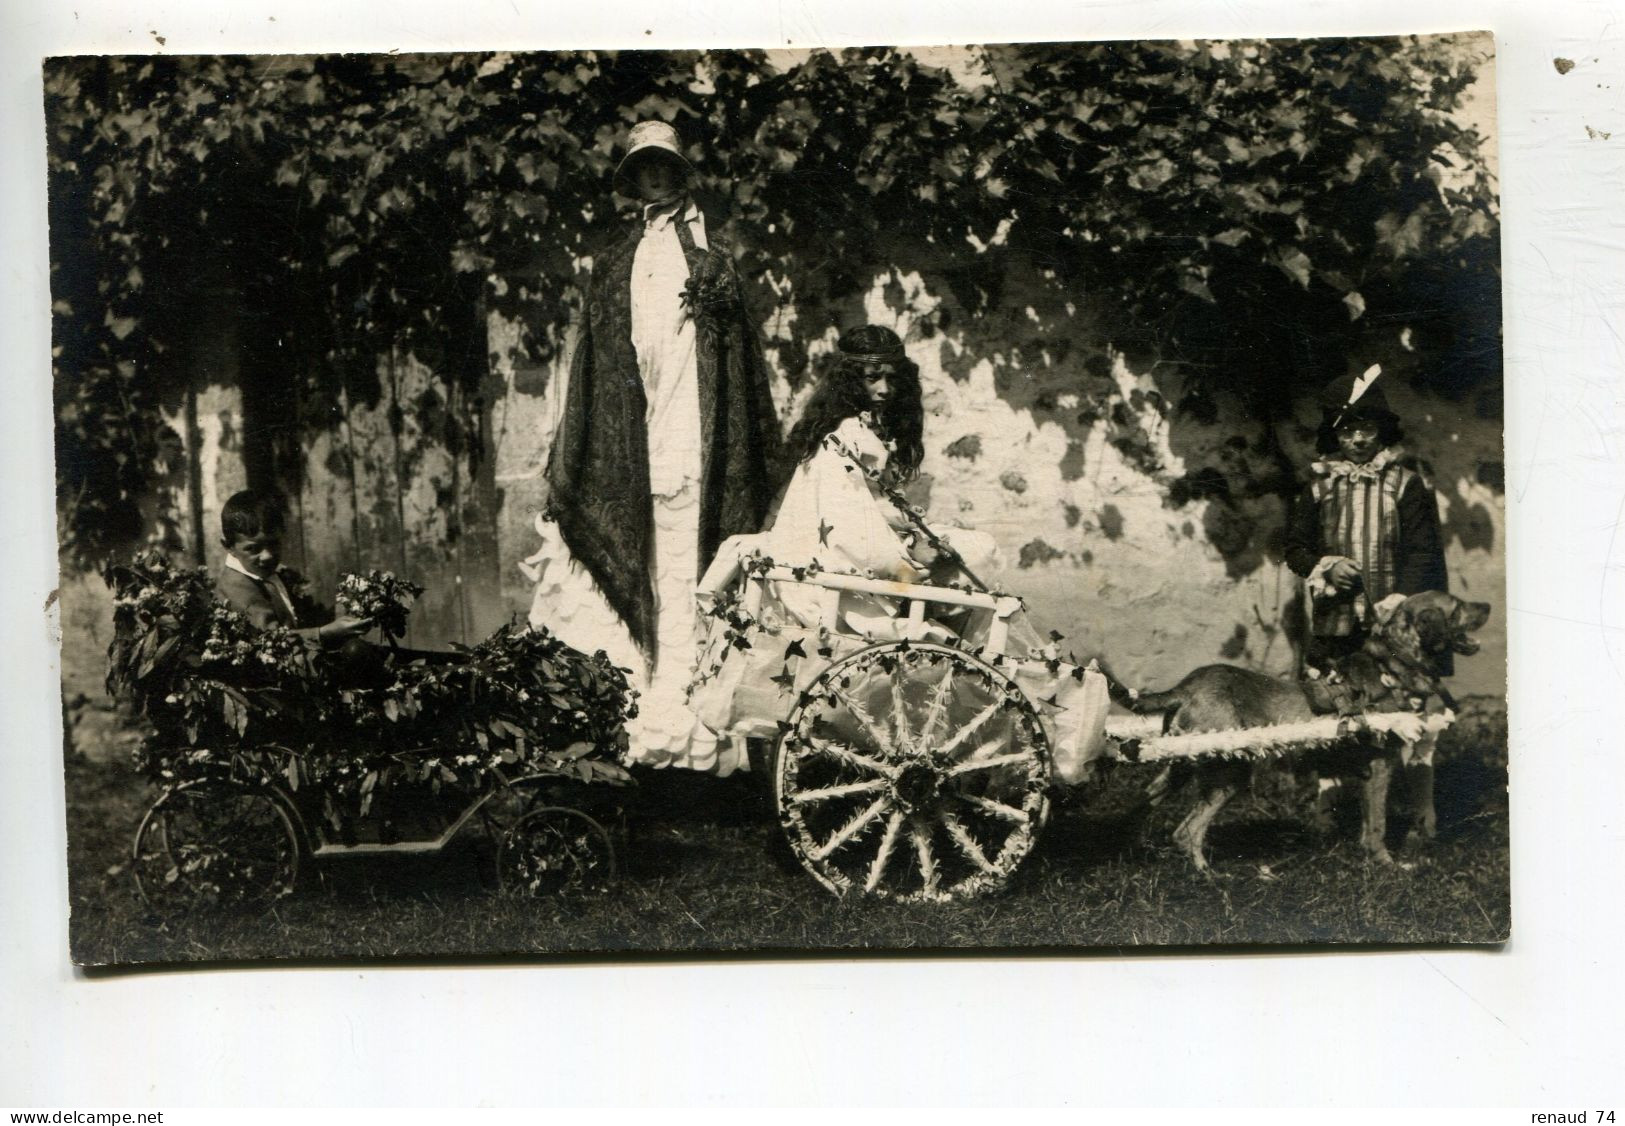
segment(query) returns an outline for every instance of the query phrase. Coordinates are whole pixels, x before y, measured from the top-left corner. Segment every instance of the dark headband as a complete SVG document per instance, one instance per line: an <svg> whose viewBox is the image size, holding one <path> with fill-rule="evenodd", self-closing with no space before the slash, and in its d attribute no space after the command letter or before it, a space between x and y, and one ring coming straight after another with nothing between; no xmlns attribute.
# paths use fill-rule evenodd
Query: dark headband
<svg viewBox="0 0 1625 1126"><path fill-rule="evenodd" d="M885 352L841 352L843 359L859 364L870 365L876 365L906 360L906 354L903 349L899 348L893 351Z"/></svg>

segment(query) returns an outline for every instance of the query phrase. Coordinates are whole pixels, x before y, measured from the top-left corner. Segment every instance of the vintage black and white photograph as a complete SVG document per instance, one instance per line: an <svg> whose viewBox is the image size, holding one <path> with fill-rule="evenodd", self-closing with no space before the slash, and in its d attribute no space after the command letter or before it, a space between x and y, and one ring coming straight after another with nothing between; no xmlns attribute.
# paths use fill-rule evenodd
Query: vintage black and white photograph
<svg viewBox="0 0 1625 1126"><path fill-rule="evenodd" d="M44 62L70 943L77 964L564 954L1500 943L1510 935L1501 262L1494 39L1464 32L1367 38L1162 40L894 48L53 57Z"/></svg>

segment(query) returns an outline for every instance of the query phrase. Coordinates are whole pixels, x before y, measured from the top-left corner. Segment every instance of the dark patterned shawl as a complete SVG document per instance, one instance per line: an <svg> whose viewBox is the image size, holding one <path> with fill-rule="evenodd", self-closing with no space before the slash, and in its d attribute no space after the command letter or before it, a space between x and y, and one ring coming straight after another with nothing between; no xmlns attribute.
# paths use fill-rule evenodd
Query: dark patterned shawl
<svg viewBox="0 0 1625 1126"><path fill-rule="evenodd" d="M641 227L599 259L589 289L585 323L573 357L563 417L554 439L547 470L551 512L572 555L585 567L645 654L654 653L655 615L650 560L653 530L644 390L631 337L630 280ZM770 503L779 434L760 342L744 307L726 244L708 216L705 225L712 259L728 272L735 298L730 308L696 333L703 454L699 535L699 569L703 572L723 538L758 531Z"/></svg>

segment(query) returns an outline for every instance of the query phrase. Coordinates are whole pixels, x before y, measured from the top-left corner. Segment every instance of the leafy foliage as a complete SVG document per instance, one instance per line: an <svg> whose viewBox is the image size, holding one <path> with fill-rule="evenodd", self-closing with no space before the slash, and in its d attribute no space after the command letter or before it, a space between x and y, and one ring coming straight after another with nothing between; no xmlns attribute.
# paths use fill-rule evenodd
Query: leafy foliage
<svg viewBox="0 0 1625 1126"><path fill-rule="evenodd" d="M454 663L399 662L388 683L350 687L331 665L331 656L283 627L258 629L216 597L204 571L173 566L160 552L144 552L106 576L116 595L114 639L109 648L108 692L133 699L156 729L138 752L138 765L152 780L173 783L220 774L319 787L335 828L368 811L375 794L403 784L474 792L498 779L543 772L586 782L624 783L629 776L614 758L625 747L624 719L635 712L635 693L604 654L582 655L546 632L505 626Z"/></svg>
<svg viewBox="0 0 1625 1126"><path fill-rule="evenodd" d="M484 312L495 310L524 325L522 346L538 360L564 348L593 252L623 227L607 184L629 123L660 117L692 140L703 200L727 213L740 269L759 313L794 302L796 317L775 318L768 344L791 379L804 378L810 344L855 315L874 278L917 271L934 286L922 332L962 326L972 347L977 317L1028 308L1015 353L1024 359L1109 346L1182 365L1193 410L1220 394L1238 394L1265 416L1296 388L1342 372L1342 355L1415 327L1409 375L1454 395L1494 383L1499 367L1493 191L1474 135L1454 117L1475 74L1461 40L1427 39L1029 45L964 54L953 71L893 48L816 52L796 60L747 51L301 58L84 58L48 64L59 480L65 542L89 556L129 540L141 526L137 504L167 472L179 437L168 423L198 362L199 309L232 309L245 385L300 404L294 430L326 427L348 404L378 401L378 357L401 348L471 395L490 394ZM443 411L447 445L476 448L480 437ZM1091 386L1082 397L1103 418L1112 411Z"/></svg>

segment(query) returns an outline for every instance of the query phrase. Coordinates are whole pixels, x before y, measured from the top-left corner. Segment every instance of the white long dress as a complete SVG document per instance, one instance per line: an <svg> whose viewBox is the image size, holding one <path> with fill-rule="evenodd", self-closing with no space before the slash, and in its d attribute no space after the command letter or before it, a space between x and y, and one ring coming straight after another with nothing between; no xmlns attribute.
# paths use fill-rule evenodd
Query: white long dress
<svg viewBox="0 0 1625 1126"><path fill-rule="evenodd" d="M821 571L905 582L933 582L913 555L918 529L886 495L882 482L890 451L866 415L844 420L793 476L770 528L759 535L732 542L722 549L757 551L782 567L816 565ZM1080 669L1060 660L1054 646L1041 639L1023 611L1011 617L1005 651L1012 659L1010 675L1038 707L1062 776L1070 783L1104 750L1105 683L1097 671ZM758 713L782 703L784 689L772 679L780 672L775 650L743 657L722 649L734 675L706 681L719 670L705 668L695 687L704 689L701 709L723 728L753 735L771 734L778 716ZM875 641L902 639L906 626L895 598L842 592L839 610L841 632ZM785 581L773 584L773 597L763 616L794 626L817 628L823 619L822 589ZM977 574L994 574L1000 565L993 538L971 529L932 527ZM986 622L978 615L973 631L963 636L974 648L985 638ZM806 657L797 675L798 688L819 665ZM722 557L712 568L725 571L729 560Z"/></svg>
<svg viewBox="0 0 1625 1126"><path fill-rule="evenodd" d="M865 416L845 419L814 455L799 466L786 490L772 524L759 539L762 553L786 565L814 565L829 573L868 575L889 581L922 582L927 572L909 554L911 530L899 512L879 499L873 479L886 468L890 451ZM872 633L898 611L896 600L847 593L842 597L841 616L857 632ZM786 611L804 625L816 625L819 615L819 591L780 583L775 592Z"/></svg>
<svg viewBox="0 0 1625 1126"><path fill-rule="evenodd" d="M545 626L573 647L589 652L603 648L616 663L632 670L632 682L639 692L638 715L628 722L629 758L650 766L679 766L726 776L744 762L743 741L720 738L699 722L687 705L686 688L693 674L698 640L694 595L698 566L698 531L703 454L699 411L696 331L680 300L689 272L676 231L676 223L686 223L697 247L707 247L703 216L691 201L675 210L646 209L645 229L634 256L631 283L631 335L644 385L654 527L650 564L654 590L656 629L653 670L588 573L570 555L556 526L537 518L542 547L525 562L526 572L538 580L529 617L533 626Z"/></svg>

